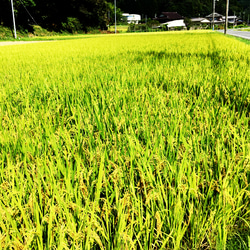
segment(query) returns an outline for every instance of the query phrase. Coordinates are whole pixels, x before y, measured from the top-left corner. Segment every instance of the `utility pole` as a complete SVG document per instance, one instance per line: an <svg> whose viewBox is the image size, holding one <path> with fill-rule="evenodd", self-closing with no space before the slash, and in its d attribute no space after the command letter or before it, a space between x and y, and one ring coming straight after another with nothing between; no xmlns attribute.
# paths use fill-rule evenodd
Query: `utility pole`
<svg viewBox="0 0 250 250"><path fill-rule="evenodd" d="M215 9L216 1L220 1L218 0L213 0L213 7L212 20L212 30L214 30L215 14Z"/></svg>
<svg viewBox="0 0 250 250"><path fill-rule="evenodd" d="M14 12L13 4L13 0L11 0L12 16L13 18L14 34L14 38L16 39L17 38L16 31L15 19Z"/></svg>
<svg viewBox="0 0 250 250"><path fill-rule="evenodd" d="M235 17L235 11L234 13L234 18L233 29L234 29L236 21L236 17L235 19L236 15Z"/></svg>
<svg viewBox="0 0 250 250"><path fill-rule="evenodd" d="M215 12L215 0L213 0L213 7L212 20L212 29L214 32L214 26Z"/></svg>
<svg viewBox="0 0 250 250"><path fill-rule="evenodd" d="M116 20L116 0L114 0L115 14L115 35L117 33Z"/></svg>
<svg viewBox="0 0 250 250"><path fill-rule="evenodd" d="M227 32L228 22L228 18L229 4L229 0L227 0L226 5L226 11L225 24L224 33L226 36Z"/></svg>

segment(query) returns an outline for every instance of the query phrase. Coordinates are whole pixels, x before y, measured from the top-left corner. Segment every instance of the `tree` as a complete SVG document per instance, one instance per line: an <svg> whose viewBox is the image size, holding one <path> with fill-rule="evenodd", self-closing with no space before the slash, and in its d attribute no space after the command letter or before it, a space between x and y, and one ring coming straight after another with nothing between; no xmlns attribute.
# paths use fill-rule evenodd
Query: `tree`
<svg viewBox="0 0 250 250"><path fill-rule="evenodd" d="M35 2L32 0L17 0L13 2L15 13L15 18L19 21L16 23L18 23L22 24L26 22L26 24L29 18L30 18L28 13L27 10L32 8L35 6ZM10 0L0 0L0 21L2 25L11 26L12 26L12 19L11 8L11 4Z"/></svg>
<svg viewBox="0 0 250 250"><path fill-rule="evenodd" d="M107 2L104 0L88 0L82 1L78 0L77 8L78 16L79 14L79 19L85 26L86 27L101 27L99 28L104 29L106 28L107 20L107 8L108 10Z"/></svg>
<svg viewBox="0 0 250 250"><path fill-rule="evenodd" d="M240 6L241 8L239 12L241 12L243 14L242 18L246 17L245 18L245 22L247 20L247 16L250 16L250 1L248 0L240 0L239 3L240 1Z"/></svg>
<svg viewBox="0 0 250 250"><path fill-rule="evenodd" d="M108 24L110 25L114 25L115 21L115 7L113 3L109 2L110 3L107 3L108 8L107 9L108 13L107 18L108 16ZM116 7L116 18L118 25L121 22L122 18L122 12L120 8Z"/></svg>
<svg viewBox="0 0 250 250"><path fill-rule="evenodd" d="M60 30L65 27L69 27L73 28L74 22L79 28L80 26L86 31L88 27L95 27L106 28L107 18L107 2L104 0L52 0L45 0L42 2L37 3L37 11L40 17L40 23L41 23L48 28L55 30Z"/></svg>
<svg viewBox="0 0 250 250"><path fill-rule="evenodd" d="M17 28L25 27L29 27L30 24L34 24L34 20L43 27L58 31L62 29L67 29L72 32L82 28L86 30L90 27L93 27L105 29L109 21L113 23L114 11L114 0L14 0L15 15L17 23ZM213 1L201 0L121 0L117 0L117 19L119 22L122 11L132 14L141 14L143 19L147 14L147 18L154 18L155 14L159 14L164 11L172 11L177 12L183 16L188 18L200 16L204 17L212 12L212 5ZM230 0L229 13L231 16L235 12L238 16L241 12L244 18L250 13L250 0ZM0 24L12 27L12 20L10 0L0 0ZM225 14L225 5L226 1L222 0L216 2L216 10L218 13ZM31 18L30 13L34 19Z"/></svg>

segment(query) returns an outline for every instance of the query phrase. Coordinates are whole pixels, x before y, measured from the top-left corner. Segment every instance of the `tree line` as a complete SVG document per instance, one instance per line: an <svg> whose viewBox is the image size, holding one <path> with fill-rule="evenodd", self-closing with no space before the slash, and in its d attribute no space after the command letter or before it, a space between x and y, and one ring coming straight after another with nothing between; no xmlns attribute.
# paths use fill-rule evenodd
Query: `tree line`
<svg viewBox="0 0 250 250"><path fill-rule="evenodd" d="M72 32L79 30L83 30L87 31L88 28L94 28L106 29L107 25L113 22L114 16L114 0L13 0L15 13L16 22L19 29L28 28L32 25L37 24L45 28L56 31L65 30ZM152 18L164 11L176 11L183 16L188 17L195 17L199 16L204 17L212 12L212 8L213 0L142 0L117 0L116 3L118 12L125 12L137 14L141 14L144 17ZM247 16L250 12L250 0L230 0L230 5L229 14L234 14ZM0 0L0 24L6 26L12 26L12 17L10 0ZM216 1L216 12L223 14L225 13L226 0Z"/></svg>
<svg viewBox="0 0 250 250"><path fill-rule="evenodd" d="M126 12L138 14L147 15L148 17L152 17L164 11L167 12L177 12L183 16L188 18L195 17L204 17L212 13L213 5L213 0L117 0L117 4L121 9L126 11ZM230 0L230 5L229 14L232 15L235 13L238 15L245 15L250 14L250 0ZM226 5L226 0L216 0L216 12L225 15Z"/></svg>
<svg viewBox="0 0 250 250"><path fill-rule="evenodd" d="M19 29L26 28L32 25L37 24L45 28L56 31L65 30L73 31L74 30L85 30L89 27L98 27L102 29L105 29L107 22L107 14L109 6L106 0L13 0L15 13L16 24ZM0 0L0 24L6 26L11 26L12 24L11 4L10 0Z"/></svg>

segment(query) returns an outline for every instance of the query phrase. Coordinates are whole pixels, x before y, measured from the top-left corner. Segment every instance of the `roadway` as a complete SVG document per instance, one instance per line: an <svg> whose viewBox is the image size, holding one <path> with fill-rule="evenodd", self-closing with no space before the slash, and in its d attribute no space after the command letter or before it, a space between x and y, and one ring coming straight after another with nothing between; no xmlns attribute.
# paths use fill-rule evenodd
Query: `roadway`
<svg viewBox="0 0 250 250"><path fill-rule="evenodd" d="M246 39L250 40L250 31L241 31L232 29L228 29L227 32L228 35L230 35ZM219 32L224 33L224 30L219 30Z"/></svg>

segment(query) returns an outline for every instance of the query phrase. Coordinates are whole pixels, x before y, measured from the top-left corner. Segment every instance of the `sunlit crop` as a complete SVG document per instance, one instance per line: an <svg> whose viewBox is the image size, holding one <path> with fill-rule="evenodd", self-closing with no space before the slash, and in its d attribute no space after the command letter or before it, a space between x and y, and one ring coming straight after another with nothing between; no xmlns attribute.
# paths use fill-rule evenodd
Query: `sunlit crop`
<svg viewBox="0 0 250 250"><path fill-rule="evenodd" d="M95 36L82 39L0 47L0 241L2 249L95 249L246 249L250 239L250 201L250 66L250 46L239 41L216 33L166 32L168 33Z"/></svg>

